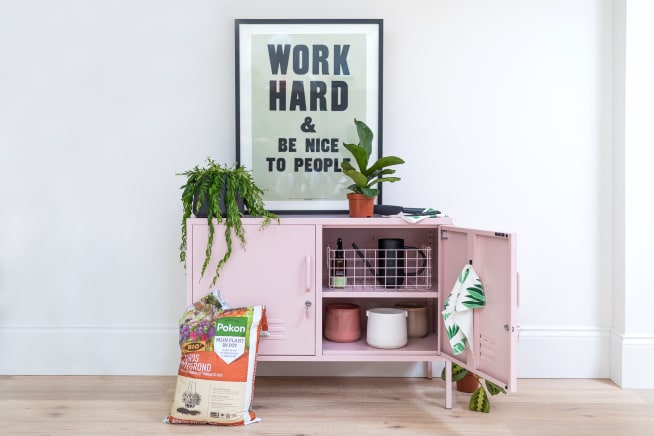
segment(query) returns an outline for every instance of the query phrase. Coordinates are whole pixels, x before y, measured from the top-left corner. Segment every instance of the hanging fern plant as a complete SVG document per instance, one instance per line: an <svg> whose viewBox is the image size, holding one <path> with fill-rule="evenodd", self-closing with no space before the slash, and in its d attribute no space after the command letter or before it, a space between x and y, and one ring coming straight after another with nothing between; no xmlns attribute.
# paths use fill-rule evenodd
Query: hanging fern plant
<svg viewBox="0 0 654 436"><path fill-rule="evenodd" d="M261 229L267 227L272 219L279 221L278 216L264 209L263 192L255 183L251 173L241 166L228 167L219 164L208 157L204 167L196 166L192 169L178 174L186 177L186 183L181 186L183 211L181 226L180 262L186 263L187 232L186 221L192 214L201 217L206 217L209 231L205 256L200 274L204 275L211 260L214 234L214 218L218 224L224 224L225 228L224 235L227 248L218 262L210 285L215 285L221 270L231 256L233 235L239 240L242 247L246 245L245 232L241 219L244 215L245 208L249 215L263 218Z"/></svg>

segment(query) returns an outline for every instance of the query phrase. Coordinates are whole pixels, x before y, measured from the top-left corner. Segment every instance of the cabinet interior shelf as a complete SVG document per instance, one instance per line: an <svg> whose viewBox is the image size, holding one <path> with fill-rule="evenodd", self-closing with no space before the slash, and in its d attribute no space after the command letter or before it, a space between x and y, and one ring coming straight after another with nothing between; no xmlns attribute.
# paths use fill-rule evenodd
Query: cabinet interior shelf
<svg viewBox="0 0 654 436"><path fill-rule="evenodd" d="M359 341L343 343L334 342L324 339L322 343L323 351L323 355L337 355L341 354L352 355L388 355L397 354L424 355L438 355L437 348L437 335L434 333L430 333L426 336L422 338L409 338L408 343L405 347L393 349L382 349L369 346L366 342L365 331Z"/></svg>

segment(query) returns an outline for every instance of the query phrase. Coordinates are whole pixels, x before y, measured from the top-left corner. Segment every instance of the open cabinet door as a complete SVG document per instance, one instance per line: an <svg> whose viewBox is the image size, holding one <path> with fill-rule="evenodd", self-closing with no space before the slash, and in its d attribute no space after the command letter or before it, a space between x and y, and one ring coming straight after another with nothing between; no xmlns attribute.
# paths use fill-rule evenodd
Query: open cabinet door
<svg viewBox="0 0 654 436"><path fill-rule="evenodd" d="M453 226L441 226L439 231L438 272L439 305L441 310L452 290L459 274L466 264L471 263L482 283L486 299L486 307L473 309L473 351L467 346L464 352L456 355L452 351L441 313L438 314L439 322L439 352L452 361L488 379L510 391L516 391L516 348L518 334L515 317L518 301L518 289L516 265L516 236L511 234L460 228Z"/></svg>

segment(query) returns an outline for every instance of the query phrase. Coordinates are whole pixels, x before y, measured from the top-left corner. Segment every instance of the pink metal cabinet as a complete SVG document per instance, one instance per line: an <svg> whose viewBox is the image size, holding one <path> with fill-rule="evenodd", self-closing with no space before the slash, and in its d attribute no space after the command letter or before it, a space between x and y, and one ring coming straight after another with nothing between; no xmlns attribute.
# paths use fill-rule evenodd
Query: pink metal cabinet
<svg viewBox="0 0 654 436"><path fill-rule="evenodd" d="M512 391L516 388L515 351L518 333L515 318L518 294L515 235L455 227L449 218L426 219L416 224L410 224L398 218L379 218L311 217L287 217L260 232L258 219L246 218L247 247L244 251L235 240L232 256L222 271L216 286L229 303L235 306L262 304L267 306L271 337L263 340L260 347L261 360L294 361L438 361L454 362L471 370ZM353 240L361 244L382 237L402 237L411 245L432 247L434 270L433 284L429 289L405 291L382 289L328 289L325 249L340 237L349 246ZM390 305L394 299L426 299L435 302L432 319L435 330L426 337L410 341L407 346L396 350L381 350L368 347L364 338L353 343L334 343L322 338L322 309L326 304L336 301L350 301L365 306L367 301ZM443 303L449 294L461 269L470 261L483 282L486 294L486 307L474 312L474 353L453 354L440 315ZM217 260L213 259L204 278L199 277L204 258L208 228L205 219L189 219L187 223L189 245L187 249L187 303L192 303L211 290L210 282ZM223 228L218 225L214 243L215 257L222 253L224 245ZM451 379L446 384L446 408L451 407Z"/></svg>
<svg viewBox="0 0 654 436"><path fill-rule="evenodd" d="M315 225L282 225L272 224L261 232L259 224L245 224L247 246L244 250L234 236L232 255L222 270L215 286L228 303L233 306L266 305L270 336L261 339L259 355L315 355L315 347ZM186 303L191 304L212 290L211 281L217 262L224 252L225 243L223 235L224 227L216 226L212 259L203 278L200 270L204 261L208 228L205 220L189 220L188 228L190 257L187 264L187 278L192 292Z"/></svg>

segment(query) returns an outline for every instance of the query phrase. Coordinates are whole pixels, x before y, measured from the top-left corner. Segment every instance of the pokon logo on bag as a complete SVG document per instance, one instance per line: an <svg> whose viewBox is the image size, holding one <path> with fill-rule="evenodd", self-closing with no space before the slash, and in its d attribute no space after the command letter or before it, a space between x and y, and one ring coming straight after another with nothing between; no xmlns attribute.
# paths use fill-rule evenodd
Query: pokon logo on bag
<svg viewBox="0 0 654 436"><path fill-rule="evenodd" d="M217 320L216 325L216 336L222 335L223 336L240 336L245 337L246 332L247 328L247 318L241 317L237 318L222 318Z"/></svg>
<svg viewBox="0 0 654 436"><path fill-rule="evenodd" d="M216 330L214 342L214 352L229 365L245 353L246 345L248 319L245 317L238 317L228 318L221 318L216 321Z"/></svg>

